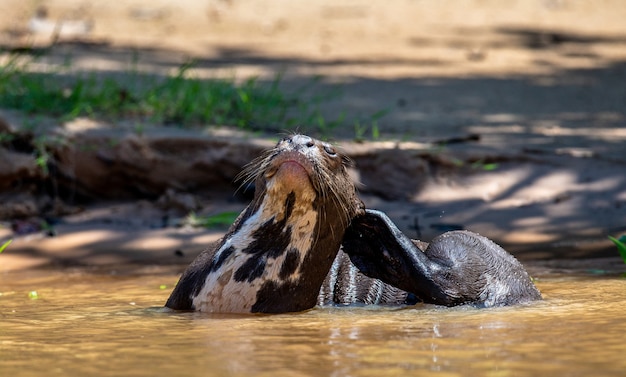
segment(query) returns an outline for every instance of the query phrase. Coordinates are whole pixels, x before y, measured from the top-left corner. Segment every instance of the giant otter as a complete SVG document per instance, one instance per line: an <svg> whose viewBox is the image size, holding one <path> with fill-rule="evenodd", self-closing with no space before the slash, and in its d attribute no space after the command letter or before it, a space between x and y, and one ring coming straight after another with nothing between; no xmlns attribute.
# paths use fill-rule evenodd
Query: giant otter
<svg viewBox="0 0 626 377"><path fill-rule="evenodd" d="M541 299L541 295L522 266L514 257L488 238L469 231L451 231L434 238L430 244L424 242L412 240L402 233L383 212L367 209L365 214L355 217L346 232L343 243L343 250L349 254L351 260L362 273L413 294L423 302L449 306L464 304L487 307L517 304Z"/></svg>
<svg viewBox="0 0 626 377"><path fill-rule="evenodd" d="M352 218L363 209L345 168L349 160L330 145L303 135L294 135L284 139L248 166L243 175L255 182L255 195L253 200L237 219L217 246L201 253L185 272L165 305L174 309L192 309L211 312L290 312L308 309L316 305L320 288L340 248L344 233Z"/></svg>
<svg viewBox="0 0 626 377"><path fill-rule="evenodd" d="M274 313L302 311L320 305L361 303L366 304L412 304L420 301L444 305L472 304L480 306L507 305L539 299L540 295L519 262L488 239L470 232L451 232L433 240L430 246L409 240L382 212L364 209L346 169L350 161L329 144L303 135L293 135L283 139L275 146L250 164L242 175L255 182L255 197L219 242L199 255L185 271L165 305L172 309L227 313Z"/></svg>

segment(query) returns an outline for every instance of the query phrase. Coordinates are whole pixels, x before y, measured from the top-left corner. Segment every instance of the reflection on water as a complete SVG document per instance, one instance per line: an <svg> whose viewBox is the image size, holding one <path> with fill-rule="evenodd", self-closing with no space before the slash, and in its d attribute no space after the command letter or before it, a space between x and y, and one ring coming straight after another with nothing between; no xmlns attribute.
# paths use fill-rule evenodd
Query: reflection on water
<svg viewBox="0 0 626 377"><path fill-rule="evenodd" d="M315 309L305 313L267 316L211 316L195 313L174 313L161 309L177 278L174 268L155 267L114 274L76 270L24 272L0 274L0 376L80 375L93 376L223 376L375 376L410 375L428 372L449 376L623 375L626 368L626 279L616 275L590 276L579 273L544 273L537 284L547 300L528 306L495 309L449 308L419 306L401 309L379 308L343 308Z"/></svg>

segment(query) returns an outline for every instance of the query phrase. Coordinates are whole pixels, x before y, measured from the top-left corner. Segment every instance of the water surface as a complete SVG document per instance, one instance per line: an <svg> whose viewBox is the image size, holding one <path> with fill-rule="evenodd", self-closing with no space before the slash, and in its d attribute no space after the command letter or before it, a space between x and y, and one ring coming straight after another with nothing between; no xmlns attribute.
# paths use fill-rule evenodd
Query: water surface
<svg viewBox="0 0 626 377"><path fill-rule="evenodd" d="M554 376L624 375L626 368L626 281L621 274L582 270L565 270L534 273L545 300L531 305L495 309L449 308L422 305L406 308L317 308L304 313L279 315L213 316L196 313L174 313L161 309L178 277L179 267L144 267L115 271L95 271L83 269L43 270L0 274L0 376L381 376L434 374L444 376Z"/></svg>

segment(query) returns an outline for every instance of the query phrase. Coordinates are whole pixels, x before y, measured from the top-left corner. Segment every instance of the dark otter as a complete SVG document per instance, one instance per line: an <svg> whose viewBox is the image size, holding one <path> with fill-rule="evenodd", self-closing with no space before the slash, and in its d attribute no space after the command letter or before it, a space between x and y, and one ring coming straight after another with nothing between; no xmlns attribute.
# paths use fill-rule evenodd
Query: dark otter
<svg viewBox="0 0 626 377"><path fill-rule="evenodd" d="M367 209L366 212L354 218L344 237L343 250L349 254L351 260L362 273L413 294L423 302L449 306L468 304L484 307L502 306L523 303L541 299L541 295L522 266L515 258L494 242L483 236L467 231L451 231L434 238L430 244L408 239L383 212Z"/></svg>
<svg viewBox="0 0 626 377"><path fill-rule="evenodd" d="M284 139L248 166L244 173L248 180L255 179L255 197L216 246L201 253L183 274L165 306L174 309L228 313L259 312L271 313L301 311L320 305L361 303L366 304L413 304L420 301L444 305L472 304L480 306L506 305L540 299L539 294L521 265L514 258L488 239L470 232L450 232L434 240L430 245L409 239L380 211L364 210L346 170L349 160L330 145L303 135L295 135Z"/></svg>

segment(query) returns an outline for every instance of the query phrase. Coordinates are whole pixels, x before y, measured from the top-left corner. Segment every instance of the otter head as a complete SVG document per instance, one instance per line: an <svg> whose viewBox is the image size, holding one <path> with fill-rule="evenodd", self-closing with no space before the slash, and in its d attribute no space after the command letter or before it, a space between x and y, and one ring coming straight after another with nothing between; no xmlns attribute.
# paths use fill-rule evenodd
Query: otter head
<svg viewBox="0 0 626 377"><path fill-rule="evenodd" d="M204 262L195 262L181 279L203 280L185 285L196 286L191 293L192 307L197 310L216 312L285 312L306 310L314 306L321 286L340 247L344 233L351 219L364 209L355 192L355 188L346 170L349 160L331 145L303 135L293 135L283 139L273 148L248 165L242 174L243 180L255 182L255 195L253 201L233 225L216 249L201 257Z"/></svg>
<svg viewBox="0 0 626 377"><path fill-rule="evenodd" d="M281 213L292 206L286 206L287 200L294 201L295 207L311 215L310 210L333 218L326 220L344 222L346 227L351 219L360 211L361 203L356 195L354 186L347 172L347 167L352 163L346 156L340 153L331 144L317 140L305 135L293 135L284 138L274 147L252 162L245 168L241 175L247 181L255 181L255 197L252 205L255 210L263 203L268 204L267 210L273 213Z"/></svg>

